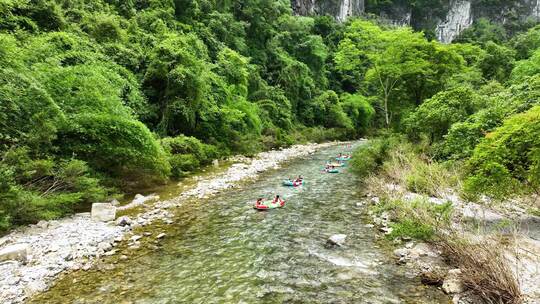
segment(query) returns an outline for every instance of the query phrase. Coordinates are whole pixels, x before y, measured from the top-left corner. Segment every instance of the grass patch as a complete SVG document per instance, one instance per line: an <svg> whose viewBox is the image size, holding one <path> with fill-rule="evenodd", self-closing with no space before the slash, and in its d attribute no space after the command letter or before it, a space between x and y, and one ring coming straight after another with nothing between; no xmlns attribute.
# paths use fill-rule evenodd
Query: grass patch
<svg viewBox="0 0 540 304"><path fill-rule="evenodd" d="M389 238L394 239L408 237L414 239L427 241L433 239L435 232L434 227L427 223L421 222L417 220L413 219L403 219L398 222L390 225L393 230L388 236Z"/></svg>
<svg viewBox="0 0 540 304"><path fill-rule="evenodd" d="M407 238L411 238L425 241L434 239L438 230L449 225L453 211L452 204L449 202L439 205L430 202L426 200L421 199L409 201L401 200L383 199L380 203L371 207L372 213L379 216L386 212L388 217L392 231L388 236L390 239Z"/></svg>

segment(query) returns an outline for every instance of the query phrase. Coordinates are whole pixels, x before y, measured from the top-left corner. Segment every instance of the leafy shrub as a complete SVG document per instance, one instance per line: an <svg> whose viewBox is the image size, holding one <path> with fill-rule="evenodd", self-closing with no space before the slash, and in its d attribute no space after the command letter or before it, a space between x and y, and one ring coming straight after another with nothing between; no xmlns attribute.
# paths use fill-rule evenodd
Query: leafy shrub
<svg viewBox="0 0 540 304"><path fill-rule="evenodd" d="M36 80L11 70L0 69L0 151L5 150L14 145L30 145L36 148L46 149L50 147L51 142L55 136L57 124L61 123L64 118L58 106Z"/></svg>
<svg viewBox="0 0 540 304"><path fill-rule="evenodd" d="M471 158L468 162L468 177L465 183L465 191L473 193L484 193L500 199L525 193L538 192L540 184L540 152L538 148L540 144L540 105L524 113L515 115L505 121L503 125L485 137L475 149Z"/></svg>
<svg viewBox="0 0 540 304"><path fill-rule="evenodd" d="M196 156L192 154L174 154L169 157L169 162L171 166L171 175L176 178L183 177L196 170L200 168L200 163Z"/></svg>
<svg viewBox="0 0 540 304"><path fill-rule="evenodd" d="M76 206L105 199L109 194L111 190L102 186L99 180L83 160L71 159L64 160L40 159L32 159L29 155L27 148L11 149L3 155L3 159L0 163L0 174L1 178L0 185L0 230L9 228L13 225L18 225L36 222L41 219L51 219L58 218L73 211Z"/></svg>
<svg viewBox="0 0 540 304"><path fill-rule="evenodd" d="M415 139L419 138L419 134L426 134L429 138L431 143L441 140L453 124L457 122L465 121L469 115L473 114L478 109L479 97L475 94L473 90L467 87L458 87L450 90L441 92L437 94L423 103L406 119L405 123L409 137Z"/></svg>
<svg viewBox="0 0 540 304"><path fill-rule="evenodd" d="M59 130L57 144L60 148L60 153L68 157L74 155L78 158L87 161L93 168L117 177L136 180L161 181L165 180L170 172L170 168L163 149L146 126L136 120L121 118L112 115L94 114L83 114L73 117L71 122Z"/></svg>
<svg viewBox="0 0 540 304"><path fill-rule="evenodd" d="M375 110L366 97L358 94L345 94L340 97L342 101L341 105L344 111L353 123L356 134L361 135L366 133L371 125L373 119L375 114Z"/></svg>
<svg viewBox="0 0 540 304"><path fill-rule="evenodd" d="M168 156L168 160L171 166L171 172L172 176L177 178L182 177L200 168L200 166L210 163L214 159L220 158L226 154L221 152L220 152L216 146L205 144L194 137L185 136L181 135L173 138L169 137L163 138L160 142Z"/></svg>
<svg viewBox="0 0 540 304"><path fill-rule="evenodd" d="M383 164L387 157L390 149L392 145L396 143L396 139L390 138L381 138L372 140L365 144L359 147L354 153L351 162L350 160L351 166L355 173L361 176L366 176L370 174L375 173L378 168Z"/></svg>
<svg viewBox="0 0 540 304"><path fill-rule="evenodd" d="M528 77L538 75L540 72L540 50L536 50L530 58L517 62L515 68L513 69L510 77L510 81L514 83L521 83L525 81Z"/></svg>

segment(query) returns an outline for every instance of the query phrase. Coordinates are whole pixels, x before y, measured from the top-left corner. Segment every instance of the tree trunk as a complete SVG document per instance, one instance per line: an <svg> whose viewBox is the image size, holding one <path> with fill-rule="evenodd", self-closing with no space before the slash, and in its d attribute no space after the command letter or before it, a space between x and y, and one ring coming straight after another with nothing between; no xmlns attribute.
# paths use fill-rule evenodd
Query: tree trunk
<svg viewBox="0 0 540 304"><path fill-rule="evenodd" d="M384 106L385 118L386 126L388 129L390 122L389 116L388 103L388 96L385 92L384 102Z"/></svg>

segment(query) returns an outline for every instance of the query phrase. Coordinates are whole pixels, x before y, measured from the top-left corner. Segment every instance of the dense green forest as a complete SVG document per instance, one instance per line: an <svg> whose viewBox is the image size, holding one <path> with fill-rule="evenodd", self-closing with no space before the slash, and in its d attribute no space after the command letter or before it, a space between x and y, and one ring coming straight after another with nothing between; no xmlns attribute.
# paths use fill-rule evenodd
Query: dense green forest
<svg viewBox="0 0 540 304"><path fill-rule="evenodd" d="M536 191L540 182L540 107L536 106L540 83L540 28L532 28L513 36L505 34L504 28L484 20L460 37L461 44L443 45L407 28L398 28L380 22L355 19L340 24L329 16L311 17L294 16L289 1L281 0L74 0L0 0L0 229L57 217L73 212L74 208L110 198L123 192L165 182L168 178L180 178L215 159L236 153L250 154L299 142L354 139L379 129L407 134L410 141L429 144L429 155L440 161L467 162L469 169L466 187L500 197L517 191Z"/></svg>

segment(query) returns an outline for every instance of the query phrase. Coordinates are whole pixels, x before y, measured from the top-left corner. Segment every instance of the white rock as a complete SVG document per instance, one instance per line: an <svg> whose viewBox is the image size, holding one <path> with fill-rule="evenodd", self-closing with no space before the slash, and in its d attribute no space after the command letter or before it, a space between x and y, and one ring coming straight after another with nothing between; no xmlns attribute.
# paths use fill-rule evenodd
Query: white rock
<svg viewBox="0 0 540 304"><path fill-rule="evenodd" d="M380 198L378 197L372 197L371 200L372 203L375 204L379 204L380 202Z"/></svg>
<svg viewBox="0 0 540 304"><path fill-rule="evenodd" d="M448 273L446 277L443 282L442 288L445 293L450 294L460 293L466 290L465 289L465 288L462 281L460 277L461 273L461 269L453 269L448 271Z"/></svg>
<svg viewBox="0 0 540 304"><path fill-rule="evenodd" d="M156 239L157 237L157 239L161 239L165 237L167 235L164 233L159 233L161 234L157 235Z"/></svg>
<svg viewBox="0 0 540 304"><path fill-rule="evenodd" d="M394 250L394 254L395 256L400 258L403 257L407 256L409 252L409 250L405 248L399 248Z"/></svg>
<svg viewBox="0 0 540 304"><path fill-rule="evenodd" d="M346 237L348 237L344 234L335 234L337 235L332 235L327 241L328 244L332 245L343 246L346 240Z"/></svg>
<svg viewBox="0 0 540 304"><path fill-rule="evenodd" d="M30 248L29 244L24 243L22 244L17 244L8 246L0 250L0 261L7 261L11 260L23 262L24 263L28 261L28 256L30 253Z"/></svg>
<svg viewBox="0 0 540 304"><path fill-rule="evenodd" d="M139 235L135 235L131 237L130 240L134 242L135 242L142 238L143 237Z"/></svg>
<svg viewBox="0 0 540 304"><path fill-rule="evenodd" d="M417 243L411 250L410 254L411 258L416 259L420 257L429 256L434 257L438 256L430 247L428 244L424 243Z"/></svg>
<svg viewBox="0 0 540 304"><path fill-rule="evenodd" d="M112 249L112 246L110 242L103 242L99 243L97 247L98 249L98 250L100 249L104 251L102 252L106 252Z"/></svg>
<svg viewBox="0 0 540 304"><path fill-rule="evenodd" d="M111 205L116 206L120 205L120 203L117 199L113 199L110 203Z"/></svg>
<svg viewBox="0 0 540 304"><path fill-rule="evenodd" d="M69 252L65 252L62 254L62 258L66 261L71 261L73 260L73 256L71 252L67 251Z"/></svg>
<svg viewBox="0 0 540 304"><path fill-rule="evenodd" d="M47 290L47 286L44 282L40 281L32 281L30 282L29 282L26 288L27 295L28 294L34 294L38 292L42 292L46 290Z"/></svg>
<svg viewBox="0 0 540 304"><path fill-rule="evenodd" d="M43 229L48 227L48 225L47 221L42 220L40 221L35 225L38 227Z"/></svg>
<svg viewBox="0 0 540 304"><path fill-rule="evenodd" d="M393 229L394 228L384 226L384 227L379 228L380 231L385 233L387 235L392 233Z"/></svg>
<svg viewBox="0 0 540 304"><path fill-rule="evenodd" d="M116 207L109 203L93 203L92 206L91 212L91 216L94 221L101 221L103 222L114 221L114 220L116 216Z"/></svg>
<svg viewBox="0 0 540 304"><path fill-rule="evenodd" d="M132 224L132 219L127 216L122 216L115 220L116 225L124 227Z"/></svg>

